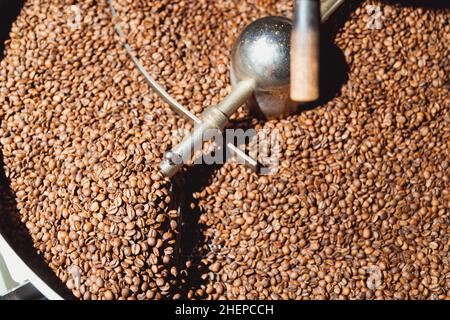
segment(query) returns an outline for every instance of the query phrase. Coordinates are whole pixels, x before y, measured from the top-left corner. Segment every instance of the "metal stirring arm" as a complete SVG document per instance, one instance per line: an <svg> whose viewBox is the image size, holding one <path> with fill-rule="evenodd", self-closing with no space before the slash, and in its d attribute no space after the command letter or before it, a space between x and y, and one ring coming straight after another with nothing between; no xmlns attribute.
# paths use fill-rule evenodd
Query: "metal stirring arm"
<svg viewBox="0 0 450 320"><path fill-rule="evenodd" d="M292 60L297 63L290 85L297 97L297 101L311 101L318 98L318 66L319 28L321 17L319 0L296 0L294 30L288 27L290 22L278 17L271 17L259 19L247 27L235 43L232 56L232 78L238 81L233 90L219 105L210 107L200 116L202 122L196 125L191 133L179 144L166 154L165 158L160 164L161 172L167 177L172 178L187 163L191 160L196 150L201 150L205 137L205 133L210 130L222 131L228 123L231 115L254 94L256 95L261 91L276 97L281 93L280 89L286 84L286 73L281 72L285 70L286 60ZM329 17L329 10L337 8L326 1L324 16ZM289 51L289 41L289 37L294 43L294 50ZM261 50L265 50L266 54L260 55ZM295 87L292 82L293 78L297 82ZM279 68L277 72L273 72L273 68ZM287 77L287 84L289 84L289 71ZM274 107L283 109L282 105ZM289 34L286 39L286 30Z"/></svg>
<svg viewBox="0 0 450 320"><path fill-rule="evenodd" d="M238 106L243 103L236 103L235 94L230 94L230 98L226 99L218 106L211 107L202 114L202 119L193 114L176 100L162 87L157 82L147 71L133 51L127 40L119 23L115 23L115 28L117 33L124 43L124 48L138 69L155 92L178 114L188 121L194 123L197 128L197 133L203 132L206 127L213 127L219 129L223 129L229 121L229 116L234 113ZM188 137L178 146L176 146L172 152L168 154L161 164L160 167L167 176L171 177L180 169L180 165L174 162L174 157L181 156L188 154L187 150L192 150L194 141L192 137ZM228 143L227 147L238 159L240 163L244 163L254 171L258 170L258 162L232 143ZM342 4L344 0L320 0L321 12L321 20L324 21ZM248 84L242 84L243 91L238 100L249 97L253 91ZM113 0L108 0L110 7L113 19L117 17L117 13L113 5ZM229 102L234 102L229 104L233 106L225 111L220 109ZM180 154L173 153L178 150ZM196 136L195 131L192 136Z"/></svg>
<svg viewBox="0 0 450 320"><path fill-rule="evenodd" d="M160 167L163 174L171 179L181 168L185 164L191 159L197 149L201 150L204 139L205 132L209 130L216 130L220 132L228 125L230 116L244 103L245 103L254 92L256 84L254 80L247 80L239 83L228 96L223 99L217 106L213 106L205 110L201 116L201 123L195 125L193 131L180 143L167 153L165 159L161 162ZM256 170L258 164L256 161L249 157L249 161L251 166ZM227 145L233 152L235 148L242 152L239 148L231 143ZM254 161L254 164L250 162Z"/></svg>

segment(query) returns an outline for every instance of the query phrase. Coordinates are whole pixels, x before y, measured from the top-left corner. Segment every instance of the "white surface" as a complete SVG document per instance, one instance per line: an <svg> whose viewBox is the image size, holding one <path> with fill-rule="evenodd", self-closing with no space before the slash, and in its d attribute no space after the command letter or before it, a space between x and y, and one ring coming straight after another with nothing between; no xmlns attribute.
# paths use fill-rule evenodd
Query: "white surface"
<svg viewBox="0 0 450 320"><path fill-rule="evenodd" d="M0 236L0 253L3 258L9 272L13 280L19 284L23 284L28 281L32 283L34 287L40 291L45 297L51 300L62 300L62 297L53 290L25 264L23 260L18 256L1 235ZM11 282L7 274L2 272L0 283L4 285L4 288L8 288L8 286ZM15 288L10 288L7 292L12 289Z"/></svg>
<svg viewBox="0 0 450 320"><path fill-rule="evenodd" d="M16 273L13 278L9 269L14 269L5 260L5 259L1 253L6 250L0 247L0 297L5 295L22 284L26 281L22 273L22 275Z"/></svg>

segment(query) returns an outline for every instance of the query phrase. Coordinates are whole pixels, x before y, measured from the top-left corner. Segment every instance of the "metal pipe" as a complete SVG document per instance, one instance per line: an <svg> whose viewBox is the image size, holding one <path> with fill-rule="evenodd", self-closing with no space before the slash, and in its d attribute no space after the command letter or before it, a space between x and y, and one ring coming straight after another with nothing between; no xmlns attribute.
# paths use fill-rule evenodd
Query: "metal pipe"
<svg viewBox="0 0 450 320"><path fill-rule="evenodd" d="M250 80L241 81L228 96L223 99L217 106L213 106L204 111L201 116L201 122L195 126L192 132L180 143L174 147L171 151L167 152L164 160L160 163L159 167L162 173L167 177L172 178L182 167L186 163L191 160L195 152L202 149L205 133L209 130L215 130L222 131L229 122L230 117L242 104L246 102L253 93L256 86L256 81ZM256 161L249 157L249 163L257 167Z"/></svg>
<svg viewBox="0 0 450 320"><path fill-rule="evenodd" d="M291 88L290 93L291 99L297 102L310 102L319 99L319 77L320 43L320 0L296 0L295 4L294 23L291 40Z"/></svg>

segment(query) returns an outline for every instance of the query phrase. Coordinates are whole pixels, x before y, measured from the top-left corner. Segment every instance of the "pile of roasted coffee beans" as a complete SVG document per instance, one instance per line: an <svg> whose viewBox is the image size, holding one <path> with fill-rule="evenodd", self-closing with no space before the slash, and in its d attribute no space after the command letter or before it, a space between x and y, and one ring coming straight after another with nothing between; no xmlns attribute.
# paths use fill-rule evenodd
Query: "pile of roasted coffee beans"
<svg viewBox="0 0 450 320"><path fill-rule="evenodd" d="M271 176L258 175L232 162L211 170L188 169L185 175L199 175L180 188L163 178L156 165L189 126L152 92L123 49L113 24L120 23L129 41L147 68L170 93L196 114L231 92L229 81L230 48L241 30L254 19L268 15L291 15L293 0L113 1L120 17L112 22L108 1L27 1L14 23L0 68L0 138L5 174L15 195L17 209L39 253L78 299L159 299L164 298L229 299L442 299L450 297L449 261L450 231L450 104L448 79L450 48L449 13L441 10L366 0L351 10L346 24L340 26L334 40L348 65L348 79L333 100L280 121L250 121L255 130L277 129L280 134L279 172ZM180 242L197 229L190 253L180 249ZM238 120L248 115L243 107L237 116ZM187 219L197 219L184 229Z"/></svg>
<svg viewBox="0 0 450 320"><path fill-rule="evenodd" d="M88 299L112 299L123 298L154 299L171 296L179 276L176 256L179 219L171 186L158 171L156 165L169 143L168 137L177 120L163 108L156 97L151 95L146 84L139 81L135 68L116 41L108 5L89 0L76 3L82 18L78 20L73 9L64 1L55 2L27 1L12 28L5 55L1 65L1 129L0 135L6 175L16 196L17 207L38 251L77 298Z"/></svg>

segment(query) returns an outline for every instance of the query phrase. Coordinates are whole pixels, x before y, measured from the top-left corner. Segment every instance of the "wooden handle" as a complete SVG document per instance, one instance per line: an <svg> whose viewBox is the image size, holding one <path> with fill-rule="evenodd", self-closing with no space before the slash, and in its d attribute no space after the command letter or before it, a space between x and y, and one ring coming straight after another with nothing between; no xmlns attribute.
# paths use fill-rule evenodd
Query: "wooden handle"
<svg viewBox="0 0 450 320"><path fill-rule="evenodd" d="M291 43L291 84L290 95L292 100L298 102L310 102L318 99L320 94L319 89L320 85L319 80L320 40L320 0L296 0L295 6L294 21Z"/></svg>

